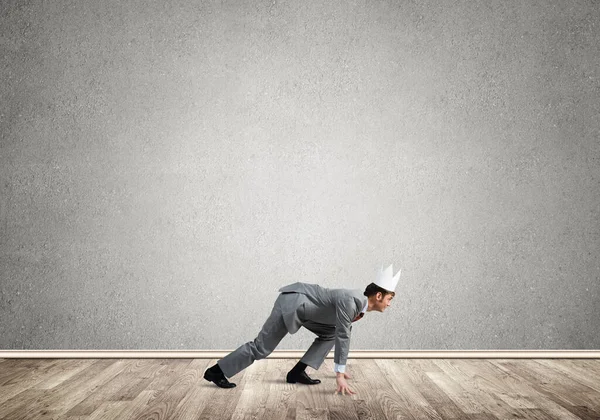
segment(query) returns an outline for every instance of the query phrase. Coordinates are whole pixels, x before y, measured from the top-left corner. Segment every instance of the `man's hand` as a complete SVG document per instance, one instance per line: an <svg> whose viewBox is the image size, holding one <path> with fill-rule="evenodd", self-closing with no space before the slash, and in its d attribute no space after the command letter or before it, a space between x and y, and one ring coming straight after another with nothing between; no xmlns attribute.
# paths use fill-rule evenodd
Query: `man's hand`
<svg viewBox="0 0 600 420"><path fill-rule="evenodd" d="M345 373L339 373L339 371L336 375L337 388L334 394L336 394L340 392L345 395L347 391L349 395L354 394L356 393L350 389L347 382L346 383L346 379L350 379L350 375L349 375Z"/></svg>

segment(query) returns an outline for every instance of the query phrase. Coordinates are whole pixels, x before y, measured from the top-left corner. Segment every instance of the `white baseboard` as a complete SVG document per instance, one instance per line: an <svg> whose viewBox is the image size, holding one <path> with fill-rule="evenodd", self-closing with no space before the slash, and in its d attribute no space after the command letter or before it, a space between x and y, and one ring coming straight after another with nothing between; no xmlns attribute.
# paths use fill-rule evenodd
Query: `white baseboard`
<svg viewBox="0 0 600 420"><path fill-rule="evenodd" d="M554 358L585 359L600 359L600 350L463 350L459 351L451 350L400 350L396 351L368 350L349 351L348 359L370 358L383 359L396 358L400 359L413 358L438 358L442 359L455 358L486 359L509 359L513 358L524 359L543 359ZM120 359L139 358L152 358L169 359L174 358L207 359L220 359L233 350L0 350L0 358L4 359L17 358L63 358L67 359L92 358L116 358ZM267 357L270 358L283 358L298 359L304 355L305 350L276 350ZM333 352L329 352L327 358L333 358Z"/></svg>

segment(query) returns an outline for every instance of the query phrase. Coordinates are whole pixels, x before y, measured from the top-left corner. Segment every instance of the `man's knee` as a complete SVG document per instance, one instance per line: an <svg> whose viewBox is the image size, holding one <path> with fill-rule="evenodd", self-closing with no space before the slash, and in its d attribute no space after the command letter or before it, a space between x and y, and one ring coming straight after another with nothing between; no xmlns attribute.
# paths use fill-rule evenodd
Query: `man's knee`
<svg viewBox="0 0 600 420"><path fill-rule="evenodd" d="M250 342L251 346L251 349L256 360L257 359L263 359L267 357L271 352L272 354L272 349L266 347L262 341L256 339L252 342Z"/></svg>
<svg viewBox="0 0 600 420"><path fill-rule="evenodd" d="M333 341L335 338L335 334L333 333L331 334L322 334L318 336L318 340L321 341Z"/></svg>

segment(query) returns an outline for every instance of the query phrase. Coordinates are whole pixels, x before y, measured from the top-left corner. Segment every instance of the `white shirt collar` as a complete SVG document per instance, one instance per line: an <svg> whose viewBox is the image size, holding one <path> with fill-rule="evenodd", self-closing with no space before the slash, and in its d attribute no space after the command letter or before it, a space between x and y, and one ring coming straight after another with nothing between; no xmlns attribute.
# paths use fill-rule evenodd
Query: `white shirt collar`
<svg viewBox="0 0 600 420"><path fill-rule="evenodd" d="M366 313L368 308L368 298L367 301L364 307L361 312Z"/></svg>

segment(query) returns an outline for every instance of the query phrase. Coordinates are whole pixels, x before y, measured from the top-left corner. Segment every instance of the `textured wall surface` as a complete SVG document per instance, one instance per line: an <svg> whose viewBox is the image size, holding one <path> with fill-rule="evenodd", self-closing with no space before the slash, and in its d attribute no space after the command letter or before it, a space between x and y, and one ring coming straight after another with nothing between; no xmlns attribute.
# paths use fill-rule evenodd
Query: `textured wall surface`
<svg viewBox="0 0 600 420"><path fill-rule="evenodd" d="M394 1L390 0L146 1L13 1L0 2L0 349L231 349L254 338L271 309L279 287L299 280L329 287L364 289L383 262L404 270L392 307L384 313L369 313L353 330L352 349L599 349L600 340L600 4L596 1ZM283 340L279 349L306 348L315 336L305 330Z"/></svg>

